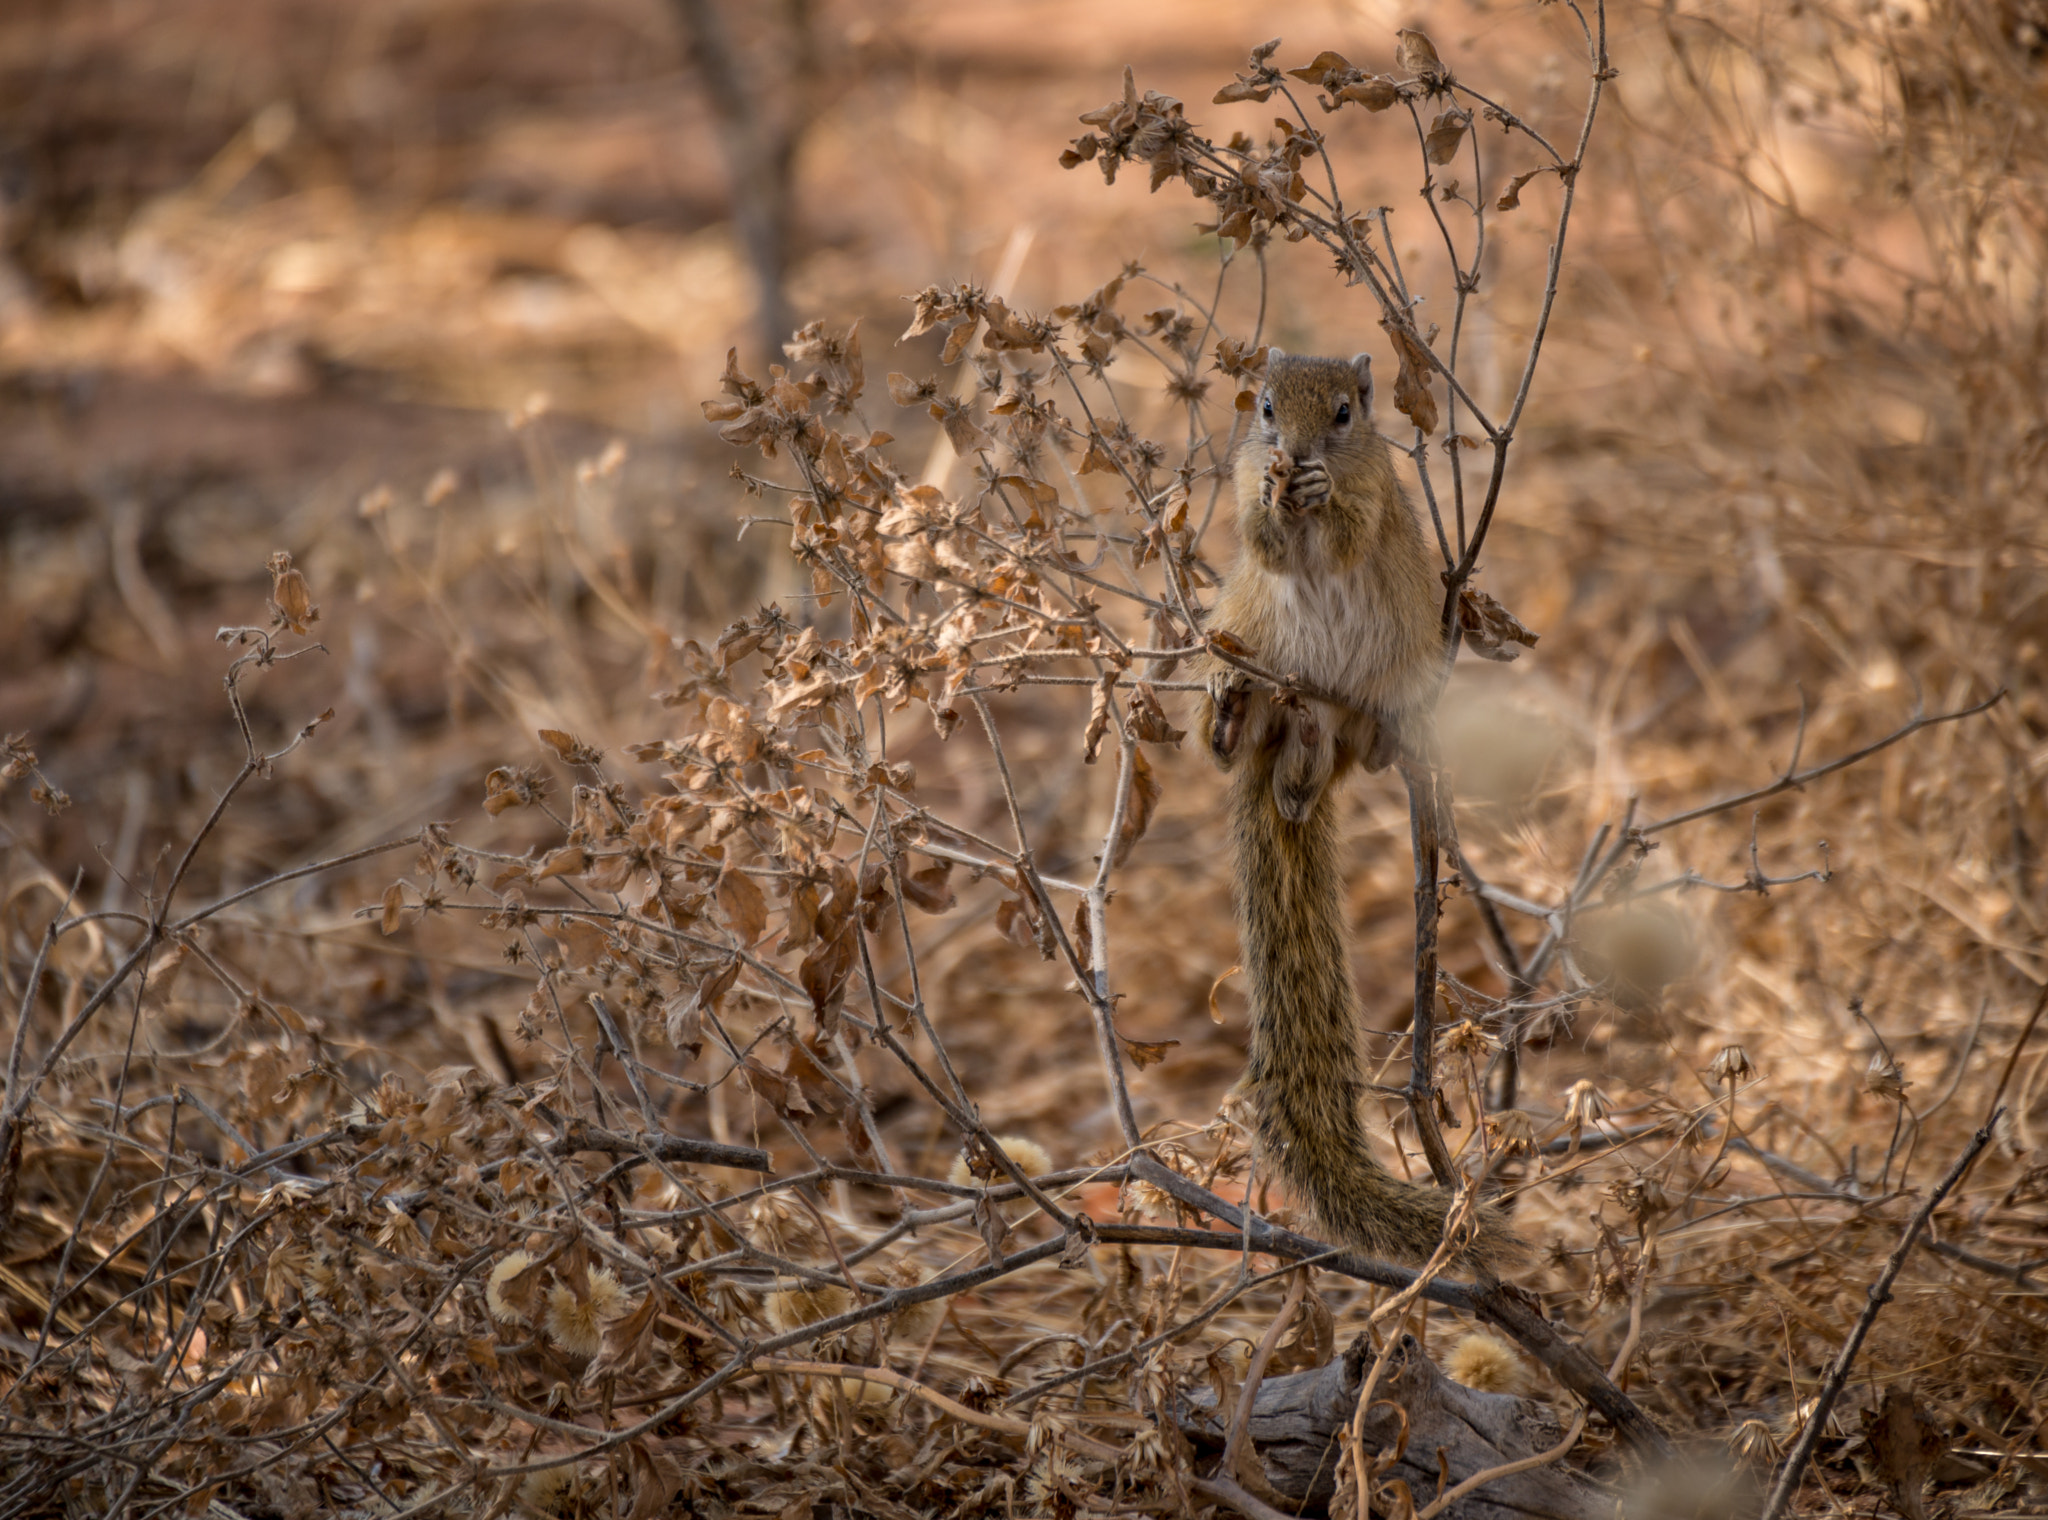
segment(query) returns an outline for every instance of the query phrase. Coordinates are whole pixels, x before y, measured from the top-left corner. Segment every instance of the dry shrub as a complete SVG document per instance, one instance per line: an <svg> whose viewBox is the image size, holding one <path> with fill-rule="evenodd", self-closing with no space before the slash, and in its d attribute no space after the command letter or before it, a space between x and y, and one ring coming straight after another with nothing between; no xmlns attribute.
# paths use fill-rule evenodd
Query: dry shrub
<svg viewBox="0 0 2048 1520"><path fill-rule="evenodd" d="M1513 616L1467 581L1475 569L1542 639L1539 654L1455 677L1443 722L1454 809L1436 996L1413 1008L1406 800L1382 782L1360 787L1352 908L1376 1057L1407 1059L1422 1014L1425 1099L1385 1109L1405 1149L1441 1122L1458 1168L1506 1182L1521 1228L1550 1249L1527 1283L1688 1447L1762 1466L1789 1447L1880 1263L1935 1177L2000 1104L1993 1143L1907 1264L1835 1410L1827 1482L1886 1481L1909 1511L1878 1391L1905 1389L1983 1510L2033 1493L2043 1409L2041 1084L2043 698L2041 36L2017 9L1941 0L1917 9L1714 5L1626 16L1605 115L1580 168L1571 108L1521 118L1418 31L1382 43L1387 74L1327 53L1289 74L1262 48L1216 100L1252 134L1223 142L1131 79L1067 155L1197 194L1227 256L1203 277L1131 266L1042 315L971 282L923 291L906 335L944 334L937 370L868 382L862 327L811 323L767 371L730 358L709 414L736 455L747 549L705 575L799 585L723 628L671 634L615 505L626 456L522 409L512 427L537 510L522 516L457 477L353 502L353 535L272 563L269 624L224 630L239 753L202 758L176 850L89 911L72 883L91 857L31 833L68 781L9 739L11 838L0 923L14 1025L0 1161L7 1327L0 1506L73 1512L419 1510L1029 1513L1192 1507L1190 1453L1161 1415L1190 1387L1234 1399L1290 1268L1221 1239L1129 1163L1140 1147L1201 1187L1243 1186L1278 1220L1222 1092L1236 1065L1213 779L1177 750L1201 608L1229 549L1220 477L1273 305L1382 319L1396 364L1381 389L1446 554L1448 616L1482 653L1522 648ZM311 656L336 616L328 584L390 584L487 736L324 761ZM1408 133L1435 194L1391 217L1336 203L1350 150ZM1323 1272L1267 1370L1314 1365L1383 1290ZM295 806L350 816L321 858L279 856ZM1321 245L1365 291L1309 280L1290 243ZM1619 1478L1625 1454L1597 1423L1579 1455ZM617 689L659 692L662 715L622 718ZM1460 1318L1439 1306L1410 1320L1436 1346Z"/></svg>

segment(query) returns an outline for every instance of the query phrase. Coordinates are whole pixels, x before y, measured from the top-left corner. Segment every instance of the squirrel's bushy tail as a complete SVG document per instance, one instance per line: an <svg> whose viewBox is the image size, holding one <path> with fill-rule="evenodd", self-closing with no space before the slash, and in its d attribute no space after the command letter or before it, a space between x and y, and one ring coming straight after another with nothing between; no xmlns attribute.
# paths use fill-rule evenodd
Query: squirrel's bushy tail
<svg viewBox="0 0 2048 1520"><path fill-rule="evenodd" d="M1245 1082L1258 1118L1263 1153L1340 1244L1371 1256L1415 1262L1426 1260L1440 1242L1451 1195L1443 1189L1411 1183L1393 1175L1372 1156L1359 1110L1362 1086L1357 1006L1342 915L1342 882L1337 868L1336 785L1326 785L1306 818L1295 824L1280 817L1272 801L1270 756L1247 756L1233 774L1230 805L1237 874L1237 909L1250 1005L1251 1042ZM1472 1270L1493 1274L1525 1252L1496 1206L1482 1202L1475 1211L1477 1233L1459 1260Z"/></svg>

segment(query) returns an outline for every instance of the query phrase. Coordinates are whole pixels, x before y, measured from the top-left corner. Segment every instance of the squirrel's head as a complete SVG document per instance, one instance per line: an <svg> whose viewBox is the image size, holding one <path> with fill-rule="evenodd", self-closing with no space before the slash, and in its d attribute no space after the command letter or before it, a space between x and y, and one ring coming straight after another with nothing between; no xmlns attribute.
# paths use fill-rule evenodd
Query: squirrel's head
<svg viewBox="0 0 2048 1520"><path fill-rule="evenodd" d="M1254 405L1254 436L1263 447L1282 449L1295 463L1315 458L1331 461L1368 451L1379 441L1371 422L1374 391L1369 355L1362 353L1349 360L1289 355L1276 347L1268 351L1267 378Z"/></svg>
<svg viewBox="0 0 2048 1520"><path fill-rule="evenodd" d="M1268 355L1267 379L1254 401L1251 431L1234 462L1242 529L1254 554L1272 571L1351 563L1366 550L1401 499L1390 447L1372 425L1373 383L1367 354L1348 360L1294 356L1273 348Z"/></svg>

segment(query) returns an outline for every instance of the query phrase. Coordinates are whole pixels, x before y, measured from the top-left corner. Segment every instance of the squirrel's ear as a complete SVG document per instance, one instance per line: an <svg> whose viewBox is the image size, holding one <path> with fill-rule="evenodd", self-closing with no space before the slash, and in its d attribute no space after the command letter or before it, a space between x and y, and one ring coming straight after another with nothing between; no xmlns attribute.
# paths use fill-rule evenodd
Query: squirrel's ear
<svg viewBox="0 0 2048 1520"><path fill-rule="evenodd" d="M1276 345L1269 345L1266 351L1266 361L1267 371L1269 376L1275 363L1288 357L1285 351Z"/></svg>
<svg viewBox="0 0 2048 1520"><path fill-rule="evenodd" d="M1371 358L1369 353L1360 352L1352 357L1351 364L1356 373L1362 415L1369 418L1373 410L1374 384L1371 372Z"/></svg>

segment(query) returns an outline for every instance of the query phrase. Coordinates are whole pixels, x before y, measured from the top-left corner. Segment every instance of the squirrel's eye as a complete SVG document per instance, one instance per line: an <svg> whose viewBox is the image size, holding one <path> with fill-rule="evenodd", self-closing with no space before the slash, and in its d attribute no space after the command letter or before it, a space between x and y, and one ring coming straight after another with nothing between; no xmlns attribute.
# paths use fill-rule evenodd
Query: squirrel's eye
<svg viewBox="0 0 2048 1520"><path fill-rule="evenodd" d="M1340 426L1348 424L1351 418L1351 407L1349 401L1339 403L1335 417L1335 423Z"/></svg>
<svg viewBox="0 0 2048 1520"><path fill-rule="evenodd" d="M1271 421L1275 415L1271 396L1266 396L1262 404L1262 414L1265 420Z"/></svg>

